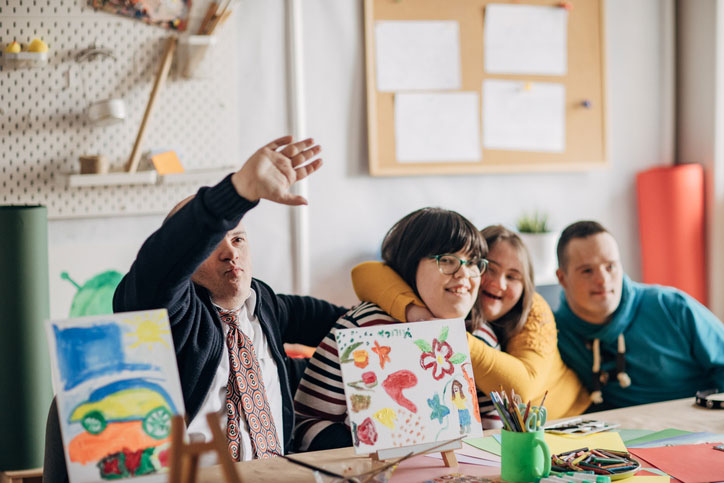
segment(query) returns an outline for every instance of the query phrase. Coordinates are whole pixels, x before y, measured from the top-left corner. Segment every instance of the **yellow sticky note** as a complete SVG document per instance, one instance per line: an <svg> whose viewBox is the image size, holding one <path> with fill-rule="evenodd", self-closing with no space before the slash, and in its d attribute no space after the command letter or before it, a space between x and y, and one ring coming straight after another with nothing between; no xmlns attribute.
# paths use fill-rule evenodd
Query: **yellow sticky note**
<svg viewBox="0 0 724 483"><path fill-rule="evenodd" d="M152 156L151 159L154 166L159 175L175 174L184 172L184 169L178 157L174 151L168 151L166 152L157 154Z"/></svg>
<svg viewBox="0 0 724 483"><path fill-rule="evenodd" d="M618 432L603 432L584 435L562 435L546 433L545 440L549 447L551 455L586 447L592 449L597 448L623 451L627 450Z"/></svg>

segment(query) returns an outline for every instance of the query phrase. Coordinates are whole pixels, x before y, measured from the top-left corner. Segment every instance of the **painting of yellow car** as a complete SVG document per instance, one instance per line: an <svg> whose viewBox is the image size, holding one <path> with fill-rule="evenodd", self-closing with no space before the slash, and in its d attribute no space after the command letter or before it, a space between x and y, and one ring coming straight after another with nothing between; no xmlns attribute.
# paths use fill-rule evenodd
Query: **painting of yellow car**
<svg viewBox="0 0 724 483"><path fill-rule="evenodd" d="M160 386L144 379L131 379L114 382L93 391L87 401L79 405L72 411L69 419L71 423L79 422L86 431L91 434L101 434L110 422L141 421L144 432L155 439L162 439L169 436L172 416L177 413L175 406L165 390Z"/></svg>

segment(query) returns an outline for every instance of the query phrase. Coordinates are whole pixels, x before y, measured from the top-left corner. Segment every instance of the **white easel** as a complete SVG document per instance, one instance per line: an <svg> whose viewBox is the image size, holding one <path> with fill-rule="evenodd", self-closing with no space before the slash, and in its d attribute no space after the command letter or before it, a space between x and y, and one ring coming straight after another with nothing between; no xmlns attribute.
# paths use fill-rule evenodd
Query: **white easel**
<svg viewBox="0 0 724 483"><path fill-rule="evenodd" d="M416 455L437 452L441 453L445 467L454 467L458 465L454 450L462 448L462 437L455 439L441 443L437 442L421 444L410 446L385 449L370 454L371 458L376 461L382 461Z"/></svg>

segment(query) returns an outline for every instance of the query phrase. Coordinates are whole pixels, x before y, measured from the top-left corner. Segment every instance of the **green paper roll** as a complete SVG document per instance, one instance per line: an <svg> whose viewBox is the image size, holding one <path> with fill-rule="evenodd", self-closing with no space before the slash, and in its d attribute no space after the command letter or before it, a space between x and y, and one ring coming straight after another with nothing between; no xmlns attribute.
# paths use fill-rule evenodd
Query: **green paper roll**
<svg viewBox="0 0 724 483"><path fill-rule="evenodd" d="M45 320L49 318L49 286L47 208L43 206L0 206L0 435L0 471L28 469L42 466L43 458L45 426L48 410L52 397L52 390L47 340L44 327Z"/></svg>

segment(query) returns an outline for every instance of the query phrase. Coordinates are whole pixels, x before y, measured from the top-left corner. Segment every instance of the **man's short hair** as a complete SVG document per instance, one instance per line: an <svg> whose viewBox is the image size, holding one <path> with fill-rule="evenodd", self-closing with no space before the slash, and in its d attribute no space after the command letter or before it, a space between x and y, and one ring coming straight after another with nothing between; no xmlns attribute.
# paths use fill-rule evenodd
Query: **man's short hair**
<svg viewBox="0 0 724 483"><path fill-rule="evenodd" d="M195 194L193 194L185 198L178 203L172 208L163 221L162 224L164 224L174 215L182 208L192 200L195 196Z"/></svg>
<svg viewBox="0 0 724 483"><path fill-rule="evenodd" d="M559 268L565 268L567 261L565 250L572 239L584 238L601 233L609 233L608 230L599 223L595 221L585 220L587 221L579 221L570 225L563 230L557 244L557 256Z"/></svg>

